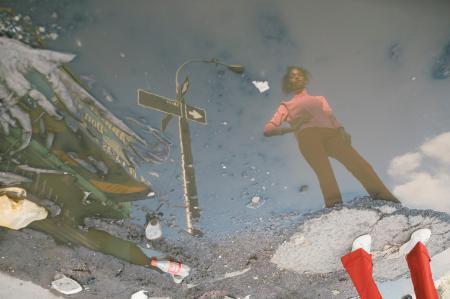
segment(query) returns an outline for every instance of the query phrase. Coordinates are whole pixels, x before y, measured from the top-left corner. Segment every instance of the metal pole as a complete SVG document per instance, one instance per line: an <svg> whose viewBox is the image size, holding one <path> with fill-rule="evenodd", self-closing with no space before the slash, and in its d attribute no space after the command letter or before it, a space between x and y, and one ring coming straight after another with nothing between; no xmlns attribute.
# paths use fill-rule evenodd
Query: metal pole
<svg viewBox="0 0 450 299"><path fill-rule="evenodd" d="M181 160L184 183L184 200L187 230L190 234L194 234L195 230L193 224L193 218L195 219L200 216L198 206L198 198L196 185L195 172L193 165L192 147L191 146L190 134L188 121L186 117L186 109L182 92L180 86L177 92L177 100L180 105L181 116L179 118L180 147L181 155Z"/></svg>

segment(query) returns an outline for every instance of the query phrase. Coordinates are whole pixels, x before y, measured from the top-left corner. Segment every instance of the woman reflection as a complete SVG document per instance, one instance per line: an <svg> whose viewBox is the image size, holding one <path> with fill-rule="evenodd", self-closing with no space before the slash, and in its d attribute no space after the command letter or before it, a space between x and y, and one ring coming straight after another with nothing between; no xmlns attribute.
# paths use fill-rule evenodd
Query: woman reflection
<svg viewBox="0 0 450 299"><path fill-rule="evenodd" d="M351 145L351 138L335 117L325 97L309 95L306 89L309 77L309 72L300 67L292 66L287 69L282 81L283 92L292 93L292 98L288 101L282 102L270 121L264 126L264 136L269 137L294 132L297 140L300 151L308 163L317 175L325 202L325 206L329 208L343 201L328 157L332 157L342 163L364 187L372 198L385 200L399 203L398 199L389 191L369 164ZM291 127L281 127L283 122L287 122Z"/></svg>

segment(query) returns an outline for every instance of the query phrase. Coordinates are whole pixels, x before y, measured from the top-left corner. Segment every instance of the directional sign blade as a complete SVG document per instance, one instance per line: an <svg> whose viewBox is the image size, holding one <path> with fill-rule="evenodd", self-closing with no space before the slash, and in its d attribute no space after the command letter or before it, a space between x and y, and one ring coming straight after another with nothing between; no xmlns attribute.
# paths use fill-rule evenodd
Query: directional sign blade
<svg viewBox="0 0 450 299"><path fill-rule="evenodd" d="M138 88L138 105L146 108L150 108L164 112L174 115L181 116L181 112L180 107L177 101L172 100L143 90Z"/></svg>
<svg viewBox="0 0 450 299"><path fill-rule="evenodd" d="M186 118L193 121L197 122L201 124L206 124L207 122L206 116L206 112L204 109L196 107L191 106L186 104L186 110L185 108L186 114Z"/></svg>

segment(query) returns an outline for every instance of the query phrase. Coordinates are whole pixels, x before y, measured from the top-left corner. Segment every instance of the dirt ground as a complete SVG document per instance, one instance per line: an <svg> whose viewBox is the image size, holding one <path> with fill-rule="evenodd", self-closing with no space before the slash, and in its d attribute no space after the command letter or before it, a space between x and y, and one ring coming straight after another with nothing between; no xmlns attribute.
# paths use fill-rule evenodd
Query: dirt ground
<svg viewBox="0 0 450 299"><path fill-rule="evenodd" d="M270 259L277 247L288 239L295 231L298 215L287 215L282 219L270 219L251 231L234 235L224 235L219 241L196 237L182 236L175 242L164 241L153 245L160 250L164 247L166 253L179 257L192 268L191 275L180 285L175 284L169 276L146 267L133 265L110 256L80 247L71 247L66 244L58 244L50 237L28 228L18 231L0 229L0 246L1 250L0 271L21 279L34 282L48 290L55 274L60 273L77 280L85 290L69 298L106 298L111 299L128 298L136 291L147 289L149 296L177 298L223 298L227 296L234 298L242 298L248 295L253 298L349 298L356 295L344 271L321 275L313 274L308 275L277 269ZM96 225L113 234L124 236L125 231L134 230L126 225L108 224L107 220L101 226L97 221ZM247 269L251 269L241 275L220 280L225 274ZM136 242L136 233L128 234L133 238ZM293 222L289 227L281 224ZM195 287L188 287L193 284L199 284Z"/></svg>

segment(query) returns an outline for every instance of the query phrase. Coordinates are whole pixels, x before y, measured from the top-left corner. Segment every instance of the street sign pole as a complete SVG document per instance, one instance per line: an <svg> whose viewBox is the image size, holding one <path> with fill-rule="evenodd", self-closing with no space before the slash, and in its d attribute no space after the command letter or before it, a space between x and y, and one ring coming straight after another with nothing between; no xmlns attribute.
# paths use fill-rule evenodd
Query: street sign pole
<svg viewBox="0 0 450 299"><path fill-rule="evenodd" d="M187 78L181 87L177 92L177 101L179 101L181 110L181 114L179 118L179 122L180 144L182 168L184 181L184 196L185 206L186 224L188 232L193 235L197 233L194 228L192 218L198 219L199 215L198 200L195 175L195 171L193 165L193 160L189 126L186 116L186 106L184 102L184 95L187 90Z"/></svg>
<svg viewBox="0 0 450 299"><path fill-rule="evenodd" d="M177 96L175 100L142 90L138 89L138 105L143 107L157 110L166 113L161 125L161 130L164 131L173 116L178 117L179 123L180 146L181 156L181 164L184 186L184 204L186 219L186 227L189 234L196 235L201 235L200 231L194 227L194 221L200 217L200 211L199 207L195 176L195 172L193 164L193 157L190 138L189 121L194 121L201 124L206 124L206 111L202 108L186 105L184 97L189 87L189 81L187 77L183 84L177 89Z"/></svg>

